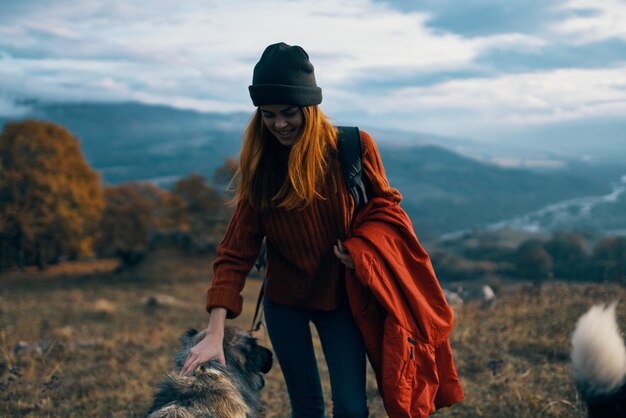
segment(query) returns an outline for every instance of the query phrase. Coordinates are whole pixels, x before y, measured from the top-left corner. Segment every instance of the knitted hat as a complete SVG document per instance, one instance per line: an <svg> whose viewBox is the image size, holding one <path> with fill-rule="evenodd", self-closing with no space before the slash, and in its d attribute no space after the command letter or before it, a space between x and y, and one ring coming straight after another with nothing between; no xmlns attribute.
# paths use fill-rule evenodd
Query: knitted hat
<svg viewBox="0 0 626 418"><path fill-rule="evenodd" d="M291 46L281 42L267 47L263 53L259 61L254 68L252 84L248 87L254 106L282 104L305 106L316 105L322 103L322 92L316 83L313 66L309 60L308 54L299 46Z"/></svg>

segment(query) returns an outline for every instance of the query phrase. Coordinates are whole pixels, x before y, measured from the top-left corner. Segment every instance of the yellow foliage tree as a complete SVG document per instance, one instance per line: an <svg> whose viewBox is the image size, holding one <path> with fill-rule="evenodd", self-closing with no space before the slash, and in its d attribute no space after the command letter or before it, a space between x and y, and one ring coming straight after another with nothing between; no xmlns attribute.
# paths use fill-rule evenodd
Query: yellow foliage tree
<svg viewBox="0 0 626 418"><path fill-rule="evenodd" d="M50 122L28 120L19 122L8 122L0 135L0 248L3 254L1 262L5 265L19 265L36 264L41 267L62 257L72 258L91 255L94 234L104 205L103 195L99 176L87 163L80 149L79 142L68 130Z"/></svg>
<svg viewBox="0 0 626 418"><path fill-rule="evenodd" d="M101 219L99 237L97 246L99 254L106 256L116 256L121 258L125 263L130 265L145 253L148 247L150 231L158 224L156 219L160 202L166 193L153 184L147 183L124 183L116 186L109 186L105 188L105 196L106 206Z"/></svg>
<svg viewBox="0 0 626 418"><path fill-rule="evenodd" d="M169 202L170 211L169 216L174 225L180 230L188 233L192 242L192 246L200 250L206 249L216 241L216 236L220 234L217 229L219 224L222 220L223 202L222 196L207 184L206 180L201 174L194 173L178 180L171 191Z"/></svg>

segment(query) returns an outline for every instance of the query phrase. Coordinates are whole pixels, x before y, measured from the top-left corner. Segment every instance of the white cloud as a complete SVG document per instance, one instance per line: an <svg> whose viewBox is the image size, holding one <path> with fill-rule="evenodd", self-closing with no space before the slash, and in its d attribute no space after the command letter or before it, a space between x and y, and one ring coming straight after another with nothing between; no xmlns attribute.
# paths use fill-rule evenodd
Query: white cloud
<svg viewBox="0 0 626 418"><path fill-rule="evenodd" d="M514 127L612 115L622 118L626 111L626 64L604 69L561 69L500 75L496 64L492 64L493 77L454 79L429 86L399 85L413 79L446 71L483 70L479 58L492 52L540 52L549 42L531 33L504 33L472 38L428 26L434 16L423 12L404 13L372 0L242 0L230 2L214 0L130 2L126 0L39 0L0 4L0 97L0 113L24 111L10 106L9 97L28 97L52 100L132 100L207 111L249 110L251 106L247 90L253 67L265 46L280 41L303 46L309 52L324 93L324 108L339 118L363 113L379 121L397 121L404 126L450 134L497 127ZM615 38L625 39L626 3L619 0L565 0L554 7L571 15L546 34L554 44L571 43L580 44Z"/></svg>
<svg viewBox="0 0 626 418"><path fill-rule="evenodd" d="M422 13L402 13L386 6L365 0L338 1L332 0L205 1L175 3L168 0L152 0L149 7L140 7L124 0L65 0L32 8L24 14L0 18L0 47L12 52L15 57L3 60L0 76L7 72L5 63L12 68L14 78L29 79L20 86L32 85L55 94L63 92L61 99L100 95L108 99L116 94L122 99L145 96L166 104L173 100L206 110L221 103L227 107L249 105L247 90L253 66L266 45L279 41L302 45L308 51L315 66L319 84L329 91L351 88L382 73L386 76L466 68L472 65L479 54L498 48L540 48L543 42L530 36L515 34L469 39L451 33L435 32L427 26L430 15ZM14 92L15 85L0 81L0 88Z"/></svg>
<svg viewBox="0 0 626 418"><path fill-rule="evenodd" d="M579 44L586 44L616 38L626 41L626 2L622 0L567 0L555 7L560 10L572 12L575 14L562 22L556 24L553 29L556 33L567 36L563 40Z"/></svg>
<svg viewBox="0 0 626 418"><path fill-rule="evenodd" d="M505 75L492 78L478 78L450 81L427 87L401 88L375 100L376 106L366 106L361 109L378 117L383 116L413 115L413 119L423 129L461 133L469 128L516 126L552 123L586 118L607 117L622 117L626 112L626 63L614 68L606 69L562 69L539 72ZM373 103L374 98L365 102Z"/></svg>

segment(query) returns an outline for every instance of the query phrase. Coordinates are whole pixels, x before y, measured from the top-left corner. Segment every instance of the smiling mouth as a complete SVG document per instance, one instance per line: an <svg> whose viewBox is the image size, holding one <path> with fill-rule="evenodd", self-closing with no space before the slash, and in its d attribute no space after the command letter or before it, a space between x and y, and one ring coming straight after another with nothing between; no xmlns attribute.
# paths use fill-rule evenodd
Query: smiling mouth
<svg viewBox="0 0 626 418"><path fill-rule="evenodd" d="M276 132L277 134L282 137L287 137L291 136L291 135L294 131L295 130L291 130L287 131L283 131L285 132L277 131Z"/></svg>

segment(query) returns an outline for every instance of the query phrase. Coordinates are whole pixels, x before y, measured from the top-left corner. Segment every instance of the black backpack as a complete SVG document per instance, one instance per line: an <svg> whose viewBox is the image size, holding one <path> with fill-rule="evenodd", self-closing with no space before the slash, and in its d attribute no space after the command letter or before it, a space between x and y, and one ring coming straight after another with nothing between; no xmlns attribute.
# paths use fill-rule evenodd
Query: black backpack
<svg viewBox="0 0 626 418"><path fill-rule="evenodd" d="M360 133L358 127L348 127L338 126L338 150L345 182L348 190L354 199L355 204L354 211L354 216L367 202L367 195L364 183L362 177L362 144L360 138Z"/></svg>
<svg viewBox="0 0 626 418"><path fill-rule="evenodd" d="M338 148L339 158L341 163L343 176L348 190L354 199L354 209L353 216L355 216L361 208L365 206L368 200L365 186L362 177L362 144L358 127L352 127L338 126ZM256 331L260 328L261 320L257 321L261 303L264 295L265 279L264 274L262 270L265 266L266 260L266 247L263 245L255 265L262 277L263 281L259 294L252 323L251 331Z"/></svg>

